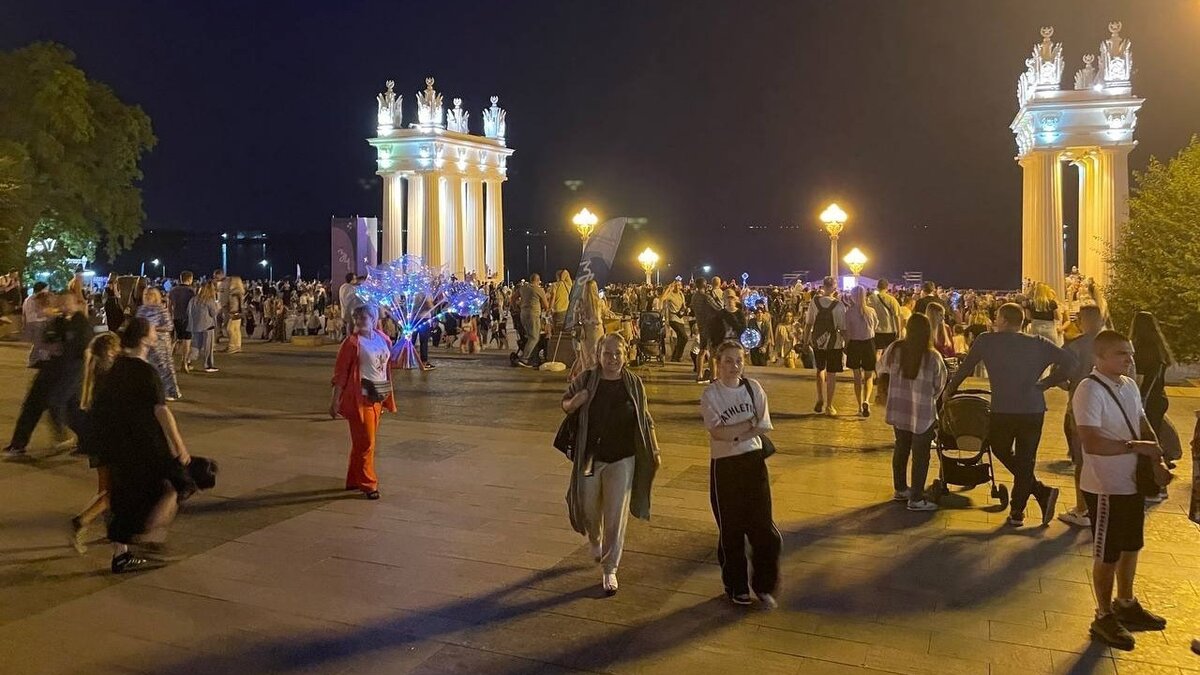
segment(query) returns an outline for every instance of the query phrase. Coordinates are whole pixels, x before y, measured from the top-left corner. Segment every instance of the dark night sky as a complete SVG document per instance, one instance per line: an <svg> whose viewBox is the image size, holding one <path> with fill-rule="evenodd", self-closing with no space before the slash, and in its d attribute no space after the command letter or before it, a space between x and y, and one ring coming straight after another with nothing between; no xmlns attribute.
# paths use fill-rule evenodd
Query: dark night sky
<svg viewBox="0 0 1200 675"><path fill-rule="evenodd" d="M116 2L46 1L6 3L0 10L0 49L51 39L73 48L83 69L150 113L160 143L144 162L148 226L205 230L250 228L310 233L318 260L326 256L323 228L331 214L377 214L380 198L371 149L363 139L374 132L374 96L391 77L405 96L406 120L425 75L434 75L445 97L463 96L475 130L488 95L498 94L509 113L509 145L516 149L505 190L506 223L559 233L550 264L566 264L578 249L567 218L584 203L605 215L646 216L649 226L628 234L620 255L628 262L648 242L680 271L708 261L727 274L747 269L762 282L790 269L822 270L829 254L815 215L832 199L851 213L843 247L861 246L872 259L867 273L917 269L948 284L1011 287L1019 278L1020 174L1009 124L1016 111L1015 82L1041 25L1054 25L1065 49L1067 86L1084 52L1096 52L1110 19L1121 19L1134 48L1135 92L1145 98L1131 165L1141 169L1150 155L1171 156L1200 128L1200 3L1195 0L993 0L521 2ZM747 231L754 224L804 226L798 229ZM586 181L578 194L563 187L565 178Z"/></svg>

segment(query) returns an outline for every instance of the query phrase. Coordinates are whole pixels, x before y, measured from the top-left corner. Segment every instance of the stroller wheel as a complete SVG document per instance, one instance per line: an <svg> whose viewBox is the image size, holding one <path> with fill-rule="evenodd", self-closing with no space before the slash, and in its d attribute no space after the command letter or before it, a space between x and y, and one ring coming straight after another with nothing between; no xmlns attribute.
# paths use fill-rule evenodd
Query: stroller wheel
<svg viewBox="0 0 1200 675"><path fill-rule="evenodd" d="M1008 507L1009 503L1009 494L1007 486L1003 485L998 485L992 489L991 496L999 501L1000 507L1002 511Z"/></svg>

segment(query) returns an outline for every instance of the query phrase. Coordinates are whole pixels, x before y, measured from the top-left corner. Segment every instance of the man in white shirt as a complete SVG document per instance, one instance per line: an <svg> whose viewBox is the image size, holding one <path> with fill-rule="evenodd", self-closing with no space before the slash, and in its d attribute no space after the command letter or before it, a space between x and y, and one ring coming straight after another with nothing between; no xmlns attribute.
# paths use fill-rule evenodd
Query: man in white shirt
<svg viewBox="0 0 1200 675"><path fill-rule="evenodd" d="M338 293L341 312L344 326L346 326L346 334L348 335L352 332L353 320L353 309L363 303L356 294L357 289L358 279L354 273L347 273L345 276L345 282L339 289Z"/></svg>
<svg viewBox="0 0 1200 675"><path fill-rule="evenodd" d="M811 346L816 372L817 400L813 411L833 416L838 413L833 403L838 373L844 371L843 350L844 346L845 306L838 297L835 278L825 277L821 290L812 300L805 316L803 343Z"/></svg>
<svg viewBox="0 0 1200 675"><path fill-rule="evenodd" d="M1132 370L1134 349L1131 342L1117 331L1104 330L1094 338L1094 371L1076 387L1071 405L1083 451L1083 463L1079 482L1091 515L1093 539L1093 582L1098 607L1090 632L1113 648L1129 650L1135 645L1131 630L1163 630L1166 620L1144 609L1132 593L1139 552L1142 547L1146 503L1138 488L1136 474L1140 455L1154 463L1156 472L1166 471L1158 441L1145 415L1137 384L1124 374ZM1114 579L1117 587L1117 599L1112 601Z"/></svg>

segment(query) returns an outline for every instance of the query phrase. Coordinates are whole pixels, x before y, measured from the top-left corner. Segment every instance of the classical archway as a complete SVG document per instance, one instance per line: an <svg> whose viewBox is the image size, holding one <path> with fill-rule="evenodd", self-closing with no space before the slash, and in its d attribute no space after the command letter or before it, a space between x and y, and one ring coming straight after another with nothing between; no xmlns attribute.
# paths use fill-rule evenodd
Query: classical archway
<svg viewBox="0 0 1200 675"><path fill-rule="evenodd" d="M1053 27L1041 28L1042 42L1035 45L1018 82L1019 110L1011 125L1018 148L1017 160L1023 171L1022 252L1022 278L1046 282L1063 295L1065 271L1062 205L1063 161L1079 167L1078 260L1074 262L1082 274L1107 287L1110 274L1107 256L1128 217L1128 155L1135 145L1136 114L1145 100L1132 95L1132 61L1130 41L1120 35L1122 24L1114 21L1108 25L1110 36L1100 44L1099 58L1090 53L1083 57L1083 67L1075 74L1073 90L1061 88L1064 64L1061 43L1052 43Z"/></svg>

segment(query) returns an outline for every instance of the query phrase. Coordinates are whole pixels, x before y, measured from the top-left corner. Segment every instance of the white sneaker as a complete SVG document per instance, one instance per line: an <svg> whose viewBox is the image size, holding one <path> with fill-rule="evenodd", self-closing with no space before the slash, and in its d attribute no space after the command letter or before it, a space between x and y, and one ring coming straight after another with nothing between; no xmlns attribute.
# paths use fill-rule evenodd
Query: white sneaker
<svg viewBox="0 0 1200 675"><path fill-rule="evenodd" d="M922 512L929 511L935 511L939 508L936 504L924 499L916 501L908 501L907 506L907 510L912 511L918 511Z"/></svg>
<svg viewBox="0 0 1200 675"><path fill-rule="evenodd" d="M764 608L771 610L778 608L778 603L771 593L760 593L758 596L759 601L763 604Z"/></svg>
<svg viewBox="0 0 1200 675"><path fill-rule="evenodd" d="M1091 528L1091 521L1089 515L1080 514L1074 507L1056 516L1059 520L1069 525L1086 528Z"/></svg>
<svg viewBox="0 0 1200 675"><path fill-rule="evenodd" d="M600 563L602 556L602 546L600 541L589 541L589 549L592 557L595 562Z"/></svg>
<svg viewBox="0 0 1200 675"><path fill-rule="evenodd" d="M909 490L897 490L893 492L892 501L909 501Z"/></svg>
<svg viewBox="0 0 1200 675"><path fill-rule="evenodd" d="M203 368L203 372L208 373L214 373L219 372L219 369L218 369L214 367Z"/></svg>
<svg viewBox="0 0 1200 675"><path fill-rule="evenodd" d="M837 409L831 405L829 405L824 409L824 414L828 416L834 416L838 415Z"/></svg>
<svg viewBox="0 0 1200 675"><path fill-rule="evenodd" d="M618 583L615 571L613 572L605 572L602 579L602 585L607 595L613 595L617 593L618 589Z"/></svg>
<svg viewBox="0 0 1200 675"><path fill-rule="evenodd" d="M1164 491L1157 495L1149 496L1145 497L1145 502L1149 504L1155 504L1160 503L1168 498L1168 494Z"/></svg>

